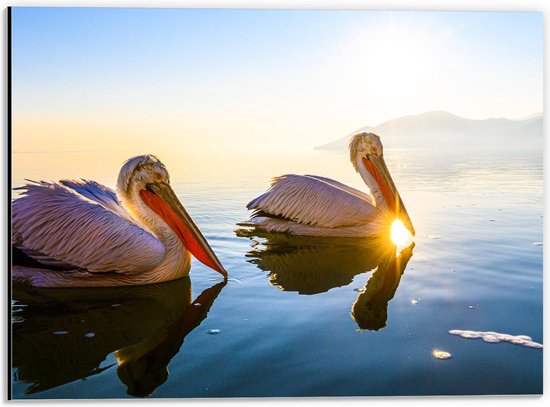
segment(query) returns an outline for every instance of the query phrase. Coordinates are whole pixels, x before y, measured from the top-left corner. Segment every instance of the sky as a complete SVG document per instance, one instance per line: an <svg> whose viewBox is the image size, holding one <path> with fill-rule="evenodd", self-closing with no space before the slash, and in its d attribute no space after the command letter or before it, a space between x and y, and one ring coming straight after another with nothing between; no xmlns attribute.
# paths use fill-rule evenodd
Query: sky
<svg viewBox="0 0 550 407"><path fill-rule="evenodd" d="M14 151L117 151L156 152L180 150L218 154L226 152L297 151L334 141L364 126L374 126L392 118L434 110L444 110L467 118L481 119L492 117L521 118L543 110L543 13L511 12L407 12L300 10L243 10L72 8L14 8L12 17L13 123L12 143Z"/></svg>

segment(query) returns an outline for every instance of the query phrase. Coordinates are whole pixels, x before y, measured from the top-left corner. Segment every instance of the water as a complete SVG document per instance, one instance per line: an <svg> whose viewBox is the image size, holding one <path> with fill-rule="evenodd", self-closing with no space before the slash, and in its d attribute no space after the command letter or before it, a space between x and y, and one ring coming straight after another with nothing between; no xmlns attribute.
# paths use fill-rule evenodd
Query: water
<svg viewBox="0 0 550 407"><path fill-rule="evenodd" d="M180 157L175 153L160 155L170 172L173 187L231 275L225 284L218 274L194 260L189 278L155 286L110 289L48 290L15 288L13 302L13 397L18 398L213 397L411 395L541 394L542 390L543 351L506 342L490 343L449 334L449 330L466 330L528 336L536 343L543 343L542 319L543 183L542 152L529 150L502 151L457 151L450 153L422 150L386 150L386 161L416 229L415 245L396 257L387 243L297 239L286 236L253 236L236 232L235 223L248 217L244 204L265 190L271 176L289 172L321 174L365 190L344 153L318 151L281 155L206 157ZM26 178L86 177L114 186L120 163L130 155L122 153L73 152L65 153L14 153L13 184L18 185ZM437 351L448 352L452 358L436 359Z"/></svg>

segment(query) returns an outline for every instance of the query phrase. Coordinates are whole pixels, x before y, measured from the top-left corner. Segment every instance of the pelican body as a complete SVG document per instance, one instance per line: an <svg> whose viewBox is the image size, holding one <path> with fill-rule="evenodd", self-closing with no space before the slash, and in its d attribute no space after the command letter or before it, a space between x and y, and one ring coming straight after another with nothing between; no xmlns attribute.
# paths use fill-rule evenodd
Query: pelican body
<svg viewBox="0 0 550 407"><path fill-rule="evenodd" d="M372 133L361 133L353 136L349 146L351 162L369 188L370 194L360 191L328 178L310 175L284 175L273 179L271 186L268 191L248 203L247 208L254 211L250 220L238 224L270 232L284 232L296 235L309 236L344 237L367 237L376 235L387 230L390 222L399 218L414 236L414 229L405 207L384 161L382 144L379 137Z"/></svg>
<svg viewBox="0 0 550 407"><path fill-rule="evenodd" d="M92 181L63 180L58 182L31 182L17 189L22 190L22 196L12 203L12 233L11 237L14 256L28 260L25 267L16 264L12 265L12 278L38 287L91 287L151 284L188 276L192 254L199 260L227 278L227 273L195 223L181 204L170 186L168 173L164 165L154 155L142 155L127 160L121 168L117 182L116 191ZM33 267L28 267L30 261Z"/></svg>

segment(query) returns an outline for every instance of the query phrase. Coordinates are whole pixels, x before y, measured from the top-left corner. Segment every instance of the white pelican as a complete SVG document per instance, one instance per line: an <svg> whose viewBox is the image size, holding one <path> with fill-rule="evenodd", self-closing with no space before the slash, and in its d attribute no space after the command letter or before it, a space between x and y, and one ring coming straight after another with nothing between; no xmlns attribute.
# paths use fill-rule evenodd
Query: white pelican
<svg viewBox="0 0 550 407"><path fill-rule="evenodd" d="M125 162L120 171L115 192L111 189L92 181L63 180L58 182L31 182L20 188L23 196L12 203L12 245L15 253L29 256L35 267L12 266L12 277L35 286L44 287L81 287L135 285L154 283L176 279L188 275L191 261L191 253L199 260L227 278L227 273L198 228L177 198L169 183L169 175L164 165L154 155L143 155L132 158Z"/></svg>
<svg viewBox="0 0 550 407"><path fill-rule="evenodd" d="M383 149L379 136L372 133L361 133L353 136L349 145L351 162L364 180L370 191L370 195L328 178L309 175L302 176L293 174L280 176L274 179L268 191L248 203L247 208L254 211L249 221L238 224L242 226L249 226L270 232L286 232L291 234L308 236L365 237L375 235L385 230L389 222L399 218L414 236L415 232L404 205L387 168L383 156Z"/></svg>

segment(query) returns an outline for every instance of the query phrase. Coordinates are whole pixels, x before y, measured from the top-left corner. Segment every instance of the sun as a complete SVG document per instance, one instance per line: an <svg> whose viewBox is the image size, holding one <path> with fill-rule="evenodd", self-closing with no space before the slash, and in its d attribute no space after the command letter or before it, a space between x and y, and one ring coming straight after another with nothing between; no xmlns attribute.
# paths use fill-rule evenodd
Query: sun
<svg viewBox="0 0 550 407"><path fill-rule="evenodd" d="M410 233L399 219L396 219L393 223L391 227L391 239L394 244L399 247L405 247L409 245L412 241L412 237L411 233Z"/></svg>
<svg viewBox="0 0 550 407"><path fill-rule="evenodd" d="M364 45L365 51L363 55L365 68L364 73L373 79L370 84L371 90L377 94L397 94L401 97L411 97L427 87L429 82L429 74L435 60L429 39L410 31L393 28L382 30L365 39Z"/></svg>
<svg viewBox="0 0 550 407"><path fill-rule="evenodd" d="M342 80L358 94L377 101L379 110L383 113L384 107L391 110L381 117L390 116L397 111L406 111L423 103L430 102L426 96L438 90L433 88L441 74L439 66L446 61L447 50L444 41L424 26L405 21L397 22L388 21L365 27L354 27L354 35L350 35L350 41L345 44L342 52L344 60L354 61L346 67L346 77Z"/></svg>

